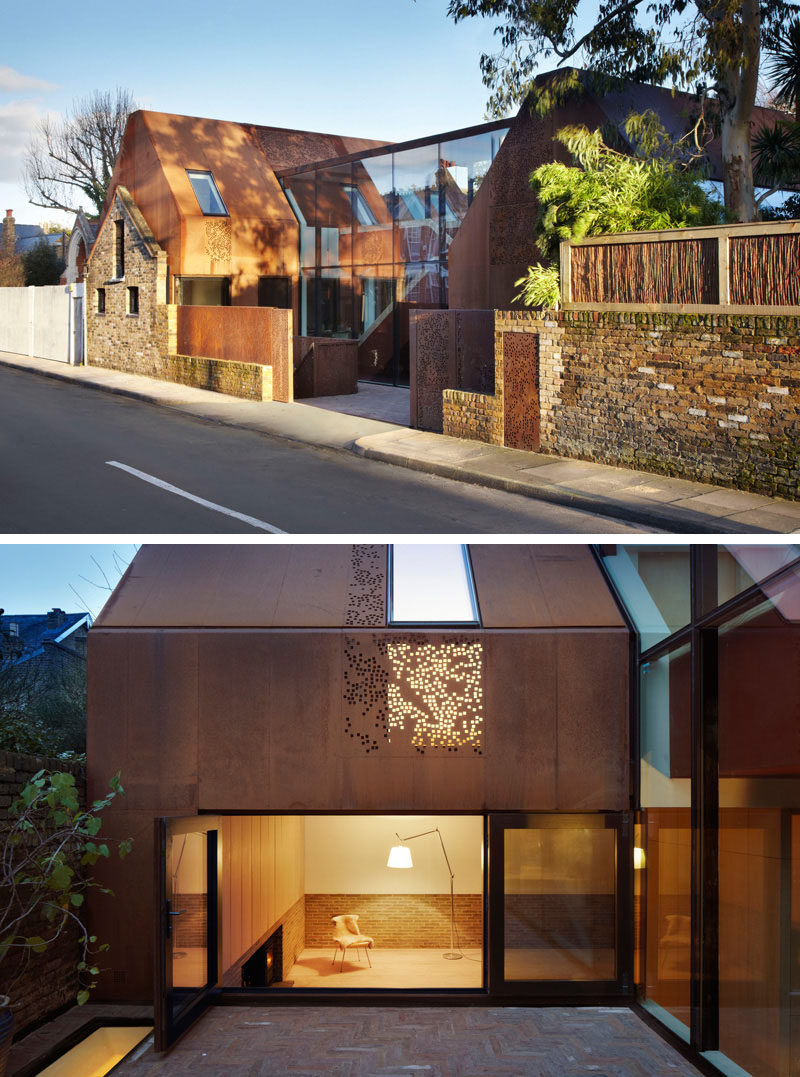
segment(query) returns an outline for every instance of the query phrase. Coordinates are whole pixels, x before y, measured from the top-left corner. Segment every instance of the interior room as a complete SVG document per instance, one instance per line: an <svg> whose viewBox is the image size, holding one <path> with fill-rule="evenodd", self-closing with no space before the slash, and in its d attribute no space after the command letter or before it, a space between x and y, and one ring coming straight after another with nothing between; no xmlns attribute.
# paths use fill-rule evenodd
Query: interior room
<svg viewBox="0 0 800 1077"><path fill-rule="evenodd" d="M479 989L483 984L483 877L484 819L480 816L385 815L239 816L206 817L220 832L219 906L220 969L223 986L255 989L277 987L332 989ZM206 859L204 835L176 833L171 840L172 906L174 913L173 984L177 989L204 983Z"/></svg>

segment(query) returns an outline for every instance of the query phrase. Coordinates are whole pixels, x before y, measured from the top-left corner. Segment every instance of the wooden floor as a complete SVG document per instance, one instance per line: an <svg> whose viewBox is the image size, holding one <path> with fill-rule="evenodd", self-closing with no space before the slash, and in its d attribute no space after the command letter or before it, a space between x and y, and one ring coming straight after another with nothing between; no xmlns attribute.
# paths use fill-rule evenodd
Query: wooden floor
<svg viewBox="0 0 800 1077"><path fill-rule="evenodd" d="M370 967L363 951L348 951L343 966L340 953L332 963L333 947L323 949L305 948L290 971L284 970L284 978L293 981L295 987L338 988L390 988L413 989L444 988L480 988L482 984L482 961L480 948L462 950L464 957L460 960L448 960L443 957L445 950L428 948L418 949L373 949L369 951Z"/></svg>

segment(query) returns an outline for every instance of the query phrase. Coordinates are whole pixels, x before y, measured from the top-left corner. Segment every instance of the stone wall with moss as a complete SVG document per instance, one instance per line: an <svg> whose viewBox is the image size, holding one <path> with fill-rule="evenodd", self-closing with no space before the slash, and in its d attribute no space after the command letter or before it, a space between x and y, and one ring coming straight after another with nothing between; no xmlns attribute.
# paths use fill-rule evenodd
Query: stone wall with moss
<svg viewBox="0 0 800 1077"><path fill-rule="evenodd" d="M496 396L469 400L466 394L445 393L445 433L510 445L508 429L495 418L503 404L504 343L510 332L538 336L537 385L541 451L796 499L800 488L800 318L794 316L586 311L540 312L497 312L495 316ZM525 407L536 408L535 393Z"/></svg>

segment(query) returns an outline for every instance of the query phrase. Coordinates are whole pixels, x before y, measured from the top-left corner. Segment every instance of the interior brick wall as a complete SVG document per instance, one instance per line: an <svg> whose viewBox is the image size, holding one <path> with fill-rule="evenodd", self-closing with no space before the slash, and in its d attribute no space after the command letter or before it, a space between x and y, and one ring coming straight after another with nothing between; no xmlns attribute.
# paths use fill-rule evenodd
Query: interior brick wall
<svg viewBox="0 0 800 1077"><path fill-rule="evenodd" d="M309 947L334 947L332 916L353 913L359 916L359 925L365 935L373 937L375 946L386 948L448 948L450 944L450 894L399 895L305 894L305 944ZM455 919L460 945L464 947L481 947L483 940L483 899L481 894L455 895Z"/></svg>
<svg viewBox="0 0 800 1077"><path fill-rule="evenodd" d="M539 394L541 451L796 499L800 485L800 319L795 316L591 311L495 313L495 395L444 393L445 434L508 445L503 422L503 335L511 332L536 333L539 338Z"/></svg>
<svg viewBox="0 0 800 1077"><path fill-rule="evenodd" d="M241 987L241 967L250 956L276 931L279 926L283 926L283 978L287 978L293 965L306 944L306 915L304 898L300 897L273 925L229 968L222 974L222 984L227 987Z"/></svg>
<svg viewBox="0 0 800 1077"><path fill-rule="evenodd" d="M41 954L30 954L18 958L8 955L0 967L0 992L9 994L15 1021L15 1038L19 1038L30 1026L42 1021L65 1005L74 1003L78 991L77 964L80 959L77 931L67 930ZM0 751L0 830L9 822L9 807L27 781L41 768L75 774L81 805L85 807L85 780L81 767L58 760ZM28 923L25 927L26 933L48 937L46 931L52 926L42 922L34 924Z"/></svg>

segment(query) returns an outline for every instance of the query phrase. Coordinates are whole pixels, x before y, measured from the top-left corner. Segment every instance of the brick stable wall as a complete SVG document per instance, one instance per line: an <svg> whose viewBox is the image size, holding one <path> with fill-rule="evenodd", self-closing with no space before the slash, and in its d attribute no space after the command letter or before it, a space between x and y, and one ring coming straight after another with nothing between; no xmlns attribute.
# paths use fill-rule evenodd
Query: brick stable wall
<svg viewBox="0 0 800 1077"><path fill-rule="evenodd" d="M167 306L167 264L165 252L143 237L124 199L118 192L97 237L88 266L86 284L86 357L89 364L166 379L169 353L174 352L175 308ZM124 279L115 283L115 221L120 219L124 222L125 248ZM139 288L139 314L127 314L128 289L131 285ZM98 312L98 288L105 288L106 309L104 315Z"/></svg>
<svg viewBox="0 0 800 1077"><path fill-rule="evenodd" d="M559 312L497 312L495 322L496 389L493 397L444 392L445 434L509 445L503 421L503 337L510 332L538 334L541 451L740 488L795 499L800 487L800 317L779 316L583 311Z"/></svg>
<svg viewBox="0 0 800 1077"><path fill-rule="evenodd" d="M8 956L0 962L0 993L10 994L15 1021L15 1038L19 1038L26 1028L47 1018L50 1014L66 1005L74 1003L78 989L76 965L80 958L76 931L68 930L42 954L31 954L24 958ZM85 786L83 773L79 766L52 759L4 752L0 752L0 830L9 822L9 807L27 781L40 769L71 772L76 777L81 803L85 804ZM46 938L50 924L27 924L25 929L28 934L38 934Z"/></svg>
<svg viewBox="0 0 800 1077"><path fill-rule="evenodd" d="M357 895L305 894L305 944L309 947L334 947L332 916L353 913L359 916L359 925L365 935L373 937L376 948L446 948L450 946L450 893L430 895ZM455 895L455 919L460 945L464 947L481 947L483 942L482 895Z"/></svg>

